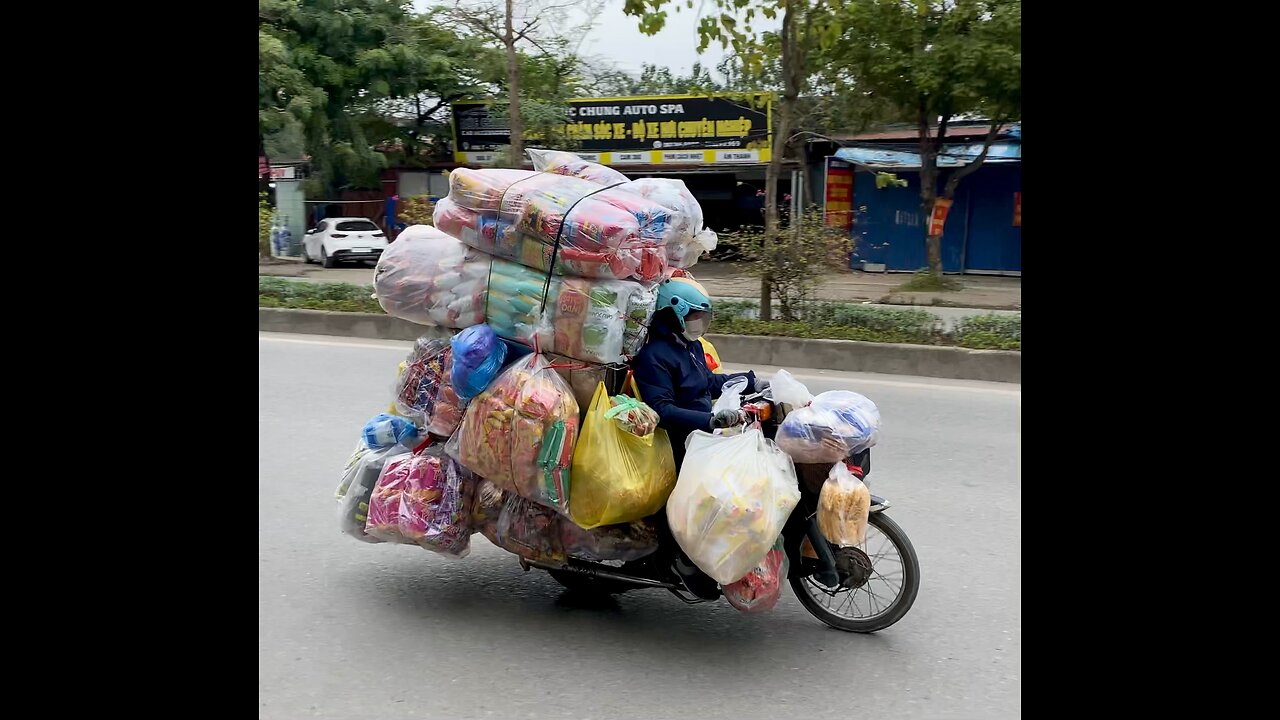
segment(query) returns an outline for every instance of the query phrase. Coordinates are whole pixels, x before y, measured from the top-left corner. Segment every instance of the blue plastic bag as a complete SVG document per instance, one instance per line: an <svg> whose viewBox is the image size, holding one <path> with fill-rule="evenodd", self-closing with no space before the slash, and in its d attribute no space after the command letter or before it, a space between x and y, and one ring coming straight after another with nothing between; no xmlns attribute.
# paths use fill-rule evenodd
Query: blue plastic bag
<svg viewBox="0 0 1280 720"><path fill-rule="evenodd" d="M479 324L465 329L451 339L453 358L451 378L454 389L460 398L470 400L485 390L502 369L507 353L507 347L488 324Z"/></svg>
<svg viewBox="0 0 1280 720"><path fill-rule="evenodd" d="M398 444L404 444L414 440L418 437L419 431L412 421L406 418L385 413L380 413L365 424L361 436L364 443L370 450L389 447Z"/></svg>

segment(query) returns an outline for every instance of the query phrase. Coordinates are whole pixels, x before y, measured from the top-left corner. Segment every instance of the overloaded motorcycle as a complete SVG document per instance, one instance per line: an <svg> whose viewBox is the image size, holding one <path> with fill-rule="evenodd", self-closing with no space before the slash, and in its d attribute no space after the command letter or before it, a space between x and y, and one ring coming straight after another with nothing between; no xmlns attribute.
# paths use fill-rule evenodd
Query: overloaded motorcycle
<svg viewBox="0 0 1280 720"><path fill-rule="evenodd" d="M919 591L920 571L917 554L902 528L888 516L889 502L873 494L864 542L854 546L836 546L823 537L816 519L820 490L833 466L795 463L801 498L783 527L783 547L789 563L788 580L801 605L817 619L834 628L850 632L869 633L885 629L902 619L913 605ZM577 592L615 594L643 588L666 589L688 605L710 601L721 595L718 589L695 588L671 567L678 551L661 510L656 524L660 533L659 550L651 555L616 566L573 557L559 563L521 558L520 565L527 571L533 568L545 570L562 585ZM773 440L789 406L772 401L764 392L742 397L741 407L768 439ZM870 448L848 455L843 463L869 487Z"/></svg>

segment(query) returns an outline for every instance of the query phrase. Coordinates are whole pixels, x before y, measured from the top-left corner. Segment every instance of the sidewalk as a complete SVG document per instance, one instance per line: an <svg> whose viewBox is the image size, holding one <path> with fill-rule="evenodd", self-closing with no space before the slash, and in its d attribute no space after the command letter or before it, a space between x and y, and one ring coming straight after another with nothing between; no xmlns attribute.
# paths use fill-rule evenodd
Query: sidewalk
<svg viewBox="0 0 1280 720"><path fill-rule="evenodd" d="M953 308L1016 311L1021 310L1021 278L969 275L956 277L964 287L957 292L901 292L894 289L911 278L910 273L866 273L858 271L828 273L822 278L816 293L816 299L829 301L924 306L945 319L961 314L978 314L943 311L939 308ZM701 262L692 268L692 272L714 297L759 299L759 279L745 273L739 264L728 262ZM351 266L326 270L316 265L307 265L298 260L282 259L278 264L260 264L260 275L292 277L309 282L343 282L355 284L373 284L373 268Z"/></svg>

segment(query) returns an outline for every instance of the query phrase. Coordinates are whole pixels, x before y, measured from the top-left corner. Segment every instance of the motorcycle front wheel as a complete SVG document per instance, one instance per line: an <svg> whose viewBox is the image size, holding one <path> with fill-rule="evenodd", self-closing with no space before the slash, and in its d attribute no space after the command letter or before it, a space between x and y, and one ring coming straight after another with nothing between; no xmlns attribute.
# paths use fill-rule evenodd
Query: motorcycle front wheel
<svg viewBox="0 0 1280 720"><path fill-rule="evenodd" d="M920 581L919 561L914 549L901 527L881 512L870 515L865 541L851 550L871 563L866 579L850 587L828 588L811 576L791 578L790 582L798 600L817 619L832 627L849 632L870 633L884 629L901 620L911 608L918 594Z"/></svg>

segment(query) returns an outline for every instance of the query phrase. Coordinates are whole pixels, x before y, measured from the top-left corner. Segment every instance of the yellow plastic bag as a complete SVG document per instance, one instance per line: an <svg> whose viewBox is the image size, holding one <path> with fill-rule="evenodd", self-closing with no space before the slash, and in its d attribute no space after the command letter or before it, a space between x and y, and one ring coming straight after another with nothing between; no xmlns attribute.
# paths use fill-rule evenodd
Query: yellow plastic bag
<svg viewBox="0 0 1280 720"><path fill-rule="evenodd" d="M710 341L704 337L699 340L702 345L708 368L714 373L723 374L724 370L718 353Z"/></svg>
<svg viewBox="0 0 1280 720"><path fill-rule="evenodd" d="M665 431L659 428L651 435L639 437L626 432L605 416L612 406L602 381L597 387L574 452L571 474L573 484L569 505L569 515L576 524L585 529L638 520L661 510L675 485L676 473L670 441Z"/></svg>

